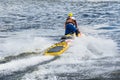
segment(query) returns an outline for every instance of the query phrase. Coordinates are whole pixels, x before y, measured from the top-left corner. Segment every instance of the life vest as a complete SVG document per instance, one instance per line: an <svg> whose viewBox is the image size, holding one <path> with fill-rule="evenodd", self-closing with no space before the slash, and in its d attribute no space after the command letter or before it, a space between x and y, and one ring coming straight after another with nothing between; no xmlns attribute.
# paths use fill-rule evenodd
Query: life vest
<svg viewBox="0 0 120 80"><path fill-rule="evenodd" d="M74 25L75 25L75 20L72 19L72 17L68 17L66 21L66 24L71 23Z"/></svg>

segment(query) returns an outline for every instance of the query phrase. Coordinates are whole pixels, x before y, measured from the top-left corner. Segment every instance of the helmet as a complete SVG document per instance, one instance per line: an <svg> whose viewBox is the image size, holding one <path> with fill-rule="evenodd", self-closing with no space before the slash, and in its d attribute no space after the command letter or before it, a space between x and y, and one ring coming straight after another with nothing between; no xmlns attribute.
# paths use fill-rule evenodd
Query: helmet
<svg viewBox="0 0 120 80"><path fill-rule="evenodd" d="M71 17L73 16L73 13L71 12L67 15Z"/></svg>

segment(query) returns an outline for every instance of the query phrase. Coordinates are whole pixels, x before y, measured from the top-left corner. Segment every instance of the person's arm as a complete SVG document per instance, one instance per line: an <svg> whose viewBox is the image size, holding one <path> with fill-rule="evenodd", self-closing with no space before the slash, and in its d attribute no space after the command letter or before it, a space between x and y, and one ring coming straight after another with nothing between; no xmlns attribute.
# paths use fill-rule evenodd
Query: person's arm
<svg viewBox="0 0 120 80"><path fill-rule="evenodd" d="M75 25L77 29L77 32L80 33L81 33L78 27L78 25L75 19Z"/></svg>
<svg viewBox="0 0 120 80"><path fill-rule="evenodd" d="M65 30L66 28L66 23L65 21L64 28Z"/></svg>
<svg viewBox="0 0 120 80"><path fill-rule="evenodd" d="M67 21L69 17L68 17L65 22L64 25L64 29L66 29L66 27Z"/></svg>
<svg viewBox="0 0 120 80"><path fill-rule="evenodd" d="M65 22L64 25L64 29L66 29L66 23L68 22Z"/></svg>
<svg viewBox="0 0 120 80"><path fill-rule="evenodd" d="M78 24L77 24L76 20L74 20L76 28L78 28Z"/></svg>

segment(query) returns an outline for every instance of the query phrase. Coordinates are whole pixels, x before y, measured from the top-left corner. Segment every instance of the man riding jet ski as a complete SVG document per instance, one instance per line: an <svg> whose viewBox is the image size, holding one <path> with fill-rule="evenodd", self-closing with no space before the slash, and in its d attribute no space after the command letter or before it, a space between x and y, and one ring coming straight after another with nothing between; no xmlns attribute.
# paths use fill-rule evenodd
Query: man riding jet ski
<svg viewBox="0 0 120 80"><path fill-rule="evenodd" d="M73 13L69 13L64 26L65 30L65 35L70 34L74 34L75 33L77 37L80 35L80 31L79 31L77 23L74 17L73 18Z"/></svg>

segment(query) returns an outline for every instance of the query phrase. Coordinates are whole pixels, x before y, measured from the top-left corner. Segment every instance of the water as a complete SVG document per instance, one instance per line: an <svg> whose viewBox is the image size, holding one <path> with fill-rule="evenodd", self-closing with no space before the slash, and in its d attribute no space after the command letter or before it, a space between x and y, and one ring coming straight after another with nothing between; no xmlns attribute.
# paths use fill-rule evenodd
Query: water
<svg viewBox="0 0 120 80"><path fill-rule="evenodd" d="M21 0L5 0L0 2L0 59L0 80L120 80L120 40L119 35L120 37L120 14L119 16L120 10L120 2L116 0L117 1L110 1L96 0L98 1L90 0L82 1L76 0L72 1L68 0L48 0L44 1L40 0L25 0L27 1ZM65 53L58 57L48 56L42 56L44 50L51 45L59 41L60 37L64 34L64 23L67 16L68 12L73 12L76 18L81 32L85 34L83 37L75 39L70 47Z"/></svg>

